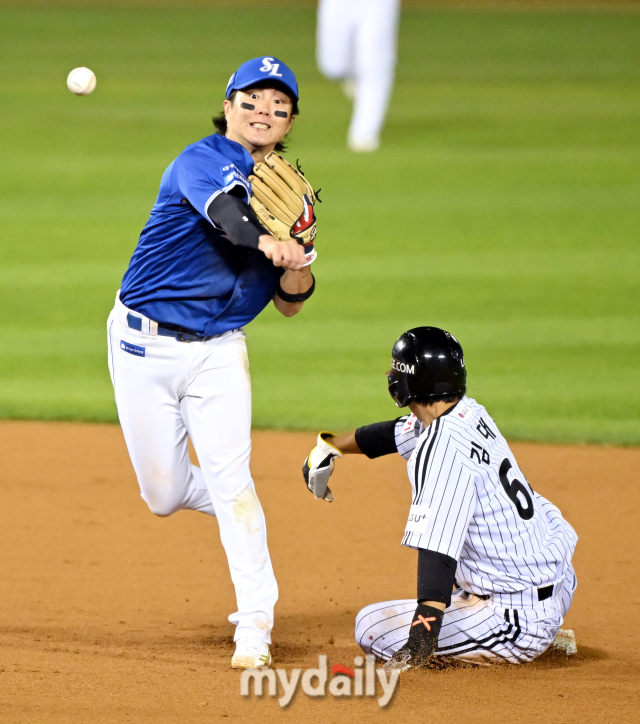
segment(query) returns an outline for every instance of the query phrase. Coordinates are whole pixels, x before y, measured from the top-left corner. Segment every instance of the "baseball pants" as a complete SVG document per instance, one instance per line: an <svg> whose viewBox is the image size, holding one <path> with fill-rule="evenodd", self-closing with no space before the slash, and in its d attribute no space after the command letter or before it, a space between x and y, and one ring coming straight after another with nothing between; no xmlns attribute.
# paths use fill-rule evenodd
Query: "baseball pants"
<svg viewBox="0 0 640 724"><path fill-rule="evenodd" d="M531 661L545 651L553 642L571 603L576 584L575 575L571 567L555 596L532 608L513 609L504 607L491 599L486 600L460 589L454 591L450 605L445 611L437 648L433 655L487 664L501 660L517 663ZM387 661L406 643L417 603L415 599L391 601L370 605L361 610L356 617L356 640L365 652Z"/></svg>
<svg viewBox="0 0 640 724"><path fill-rule="evenodd" d="M355 82L355 103L348 136L350 144L376 142L382 129L393 86L396 58L397 33L400 4L399 0L320 0L318 11L317 38L317 60L319 68L326 77L333 80L349 80Z"/></svg>
<svg viewBox="0 0 640 724"><path fill-rule="evenodd" d="M167 516L182 509L195 510L216 517L236 593L238 611L228 617L236 627L235 638L251 636L269 643L278 591L267 546L265 519L249 469L251 412L251 396L249 367L244 333L240 330L230 331L206 341L184 342L152 333L154 324L142 315L127 309L118 299L108 321L109 366L121 426L143 498L154 515ZM142 332L130 328L127 323L128 312L142 318ZM189 437L197 453L200 468L190 462L188 448Z"/></svg>

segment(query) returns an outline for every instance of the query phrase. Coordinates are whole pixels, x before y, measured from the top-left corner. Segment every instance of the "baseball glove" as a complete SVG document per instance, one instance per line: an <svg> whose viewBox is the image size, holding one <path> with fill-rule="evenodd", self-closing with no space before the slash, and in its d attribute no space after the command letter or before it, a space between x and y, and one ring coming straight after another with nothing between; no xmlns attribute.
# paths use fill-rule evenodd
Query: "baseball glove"
<svg viewBox="0 0 640 724"><path fill-rule="evenodd" d="M322 432L318 435L317 443L303 464L303 475L308 488L316 498L332 502L333 498L331 491L328 487L328 481L334 469L336 459L342 457L342 452L337 448L326 441L325 437L333 437L332 433Z"/></svg>
<svg viewBox="0 0 640 724"><path fill-rule="evenodd" d="M249 180L252 185L250 204L263 226L274 236L280 240L296 239L305 249L306 265L310 264L317 256L313 244L316 234L316 220L313 208L318 196L306 179L299 167L297 169L272 150L266 157L264 162L256 164Z"/></svg>

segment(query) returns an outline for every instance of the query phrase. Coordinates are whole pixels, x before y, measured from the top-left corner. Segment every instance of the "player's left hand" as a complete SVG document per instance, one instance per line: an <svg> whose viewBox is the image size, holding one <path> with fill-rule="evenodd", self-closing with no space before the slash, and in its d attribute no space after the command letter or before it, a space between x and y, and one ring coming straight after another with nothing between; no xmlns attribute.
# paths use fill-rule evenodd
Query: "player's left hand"
<svg viewBox="0 0 640 724"><path fill-rule="evenodd" d="M327 441L326 438L334 438L333 434L328 432L321 432L318 436L316 445L312 450L303 465L303 475L308 488L316 498L332 502L333 496L328 486L329 479L334 469L336 459L342 457L343 453L336 447Z"/></svg>

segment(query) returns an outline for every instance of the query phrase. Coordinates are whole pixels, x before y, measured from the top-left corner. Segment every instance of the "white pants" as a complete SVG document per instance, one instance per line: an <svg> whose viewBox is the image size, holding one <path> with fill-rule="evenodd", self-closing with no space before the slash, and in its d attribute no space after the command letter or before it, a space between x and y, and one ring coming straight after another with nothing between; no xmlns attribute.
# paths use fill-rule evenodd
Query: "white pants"
<svg viewBox="0 0 640 724"><path fill-rule="evenodd" d="M553 641L570 606L576 585L575 575L571 567L556 595L533 608L513 609L501 607L490 599L485 600L460 589L453 592L451 604L445 611L435 656L451 657L478 663L488 663L504 660L514 663L531 661L545 651ZM414 599L392 601L370 605L359 612L356 618L356 640L365 652L387 661L406 643L417 603Z"/></svg>
<svg viewBox="0 0 640 724"><path fill-rule="evenodd" d="M318 11L317 38L317 61L320 70L327 78L354 81L356 86L354 110L349 131L349 145L377 142L382 129L393 86L396 58L397 34L400 0L320 0Z"/></svg>
<svg viewBox="0 0 640 724"><path fill-rule="evenodd" d="M184 508L216 516L236 593L238 611L228 617L236 626L235 638L251 636L269 643L278 591L267 547L265 521L249 469L251 410L250 374L244 334L241 330L232 331L206 341L186 342L153 334L153 325L141 315L146 334L127 327L126 317L129 310L117 300L108 322L109 365L121 426L143 498L153 513L164 517ZM188 437L192 441L201 467L191 465L188 452Z"/></svg>

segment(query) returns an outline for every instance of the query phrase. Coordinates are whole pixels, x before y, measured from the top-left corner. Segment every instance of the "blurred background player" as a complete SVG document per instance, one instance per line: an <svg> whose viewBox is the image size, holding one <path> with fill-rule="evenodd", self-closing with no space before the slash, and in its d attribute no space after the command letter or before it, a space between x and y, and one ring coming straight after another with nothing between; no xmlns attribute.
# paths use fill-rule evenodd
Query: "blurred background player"
<svg viewBox="0 0 640 724"><path fill-rule="evenodd" d="M186 508L216 517L236 593L238 610L228 618L236 626L233 668L253 668L270 665L269 643L278 591L267 546L265 520L250 472L251 384L243 326L253 320L271 301L284 316L294 316L314 290L314 278L305 263L304 248L292 239L281 241L266 232L249 205L251 186L248 177L269 152L280 149L298 111L298 84L292 71L275 57L248 60L230 77L222 114L213 120L218 132L188 146L167 168L160 183L159 194L130 262L108 322L109 364L120 422L143 498L153 513L164 517ZM193 442L200 466L189 463L188 438Z"/></svg>
<svg viewBox="0 0 640 724"><path fill-rule="evenodd" d="M329 79L342 81L345 94L353 100L354 104L347 142L350 149L356 152L376 151L380 143L380 136L393 87L396 61L397 36L399 20L400 0L320 0L318 10L317 37L317 60L320 71Z"/></svg>

